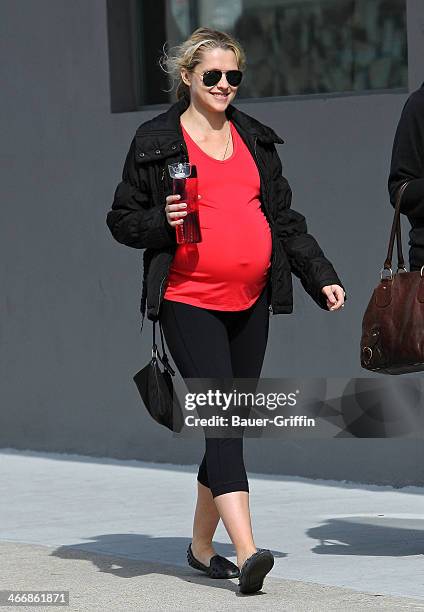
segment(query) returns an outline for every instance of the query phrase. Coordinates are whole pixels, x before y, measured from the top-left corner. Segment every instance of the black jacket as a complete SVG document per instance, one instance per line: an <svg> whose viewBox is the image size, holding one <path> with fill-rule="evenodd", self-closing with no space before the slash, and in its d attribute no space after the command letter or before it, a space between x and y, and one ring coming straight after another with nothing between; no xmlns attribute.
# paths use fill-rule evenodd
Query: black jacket
<svg viewBox="0 0 424 612"><path fill-rule="evenodd" d="M419 270L424 263L424 83L421 88L411 94L403 108L396 132L393 146L390 173L388 182L391 204L395 205L397 191L401 184L407 180L410 181L403 194L401 205L401 212L407 216L411 225L410 238L410 248L409 257L411 270Z"/></svg>
<svg viewBox="0 0 424 612"><path fill-rule="evenodd" d="M143 285L140 309L144 319L147 305L147 318L153 321L158 319L169 270L177 247L175 230L167 221L165 211L165 198L172 193L171 181L166 166L179 160L188 161L188 153L180 125L180 116L188 106L188 101L183 97L171 106L167 111L140 125L131 143L126 159L121 182L117 186L111 210L107 213L107 224L113 236L118 242L137 249L145 249L143 259ZM272 243L271 273L267 293L269 308L273 314L290 313L293 309L291 270L299 277L303 286L320 307L327 309L325 296L321 292L322 286L341 283L331 263L327 260L315 239L308 233L304 216L290 208L291 202L291 190L287 181L282 175L282 165L274 144L283 142L273 130L230 104L225 111L246 144L257 164L260 176L262 208L271 229Z"/></svg>

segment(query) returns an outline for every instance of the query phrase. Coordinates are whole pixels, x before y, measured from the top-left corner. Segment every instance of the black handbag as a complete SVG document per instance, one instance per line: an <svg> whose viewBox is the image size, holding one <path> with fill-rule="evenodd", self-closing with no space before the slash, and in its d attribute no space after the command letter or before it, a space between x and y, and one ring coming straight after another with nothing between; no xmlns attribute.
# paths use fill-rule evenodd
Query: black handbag
<svg viewBox="0 0 424 612"><path fill-rule="evenodd" d="M149 363L132 377L137 387L143 401L150 415L157 423L166 427L172 431L179 433L183 426L183 416L180 403L174 391L172 377L176 374L169 362L168 357L165 351L162 328L161 324L159 319L159 324L162 348L162 356L160 355L156 344L155 333L156 321L153 321L153 334L152 357ZM160 362L163 364L164 370L160 370Z"/></svg>

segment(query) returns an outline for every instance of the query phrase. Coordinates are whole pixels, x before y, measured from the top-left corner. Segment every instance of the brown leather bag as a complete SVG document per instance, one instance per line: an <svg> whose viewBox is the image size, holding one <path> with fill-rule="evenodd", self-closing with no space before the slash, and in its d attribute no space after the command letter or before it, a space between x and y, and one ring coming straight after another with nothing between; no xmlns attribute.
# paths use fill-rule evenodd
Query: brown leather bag
<svg viewBox="0 0 424 612"><path fill-rule="evenodd" d="M380 282L374 290L363 318L361 345L361 367L379 373L392 374L400 374L420 371L424 370L424 288L423 265L420 271L406 272L402 249L400 211L401 199L408 182L404 182L399 189L396 203L387 256L382 269ZM398 261L397 272L393 275L392 266L392 259L395 235L396 235Z"/></svg>

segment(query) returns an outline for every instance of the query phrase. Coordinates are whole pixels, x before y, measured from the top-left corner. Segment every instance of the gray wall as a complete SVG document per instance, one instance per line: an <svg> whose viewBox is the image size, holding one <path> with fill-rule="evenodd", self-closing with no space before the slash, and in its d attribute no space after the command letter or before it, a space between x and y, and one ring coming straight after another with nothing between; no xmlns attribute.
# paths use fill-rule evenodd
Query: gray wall
<svg viewBox="0 0 424 612"><path fill-rule="evenodd" d="M0 358L1 392L0 447L71 452L93 455L187 463L198 463L204 450L201 441L178 440L152 422L140 403L131 375L149 359L151 324L139 336L139 309L142 252L117 244L110 235L105 220L134 129L158 111L111 114L110 105L106 0L2 0L0 7L2 96L0 100L3 148L1 170L2 196ZM273 127L286 141L279 151L294 192L293 207L305 213L311 230L334 263L350 294L343 313L321 312L296 282L294 315L272 315L268 349L262 373L263 377L358 377L367 375L359 366L358 348L362 314L382 265L392 210L388 203L386 184L393 134L407 93L390 93L377 95L295 98L238 104L244 110ZM248 470L383 483L424 483L423 445L419 441L395 440L263 441L250 439L245 443ZM416 88L423 79L420 60L424 55L422 2L409 2L410 89Z"/></svg>

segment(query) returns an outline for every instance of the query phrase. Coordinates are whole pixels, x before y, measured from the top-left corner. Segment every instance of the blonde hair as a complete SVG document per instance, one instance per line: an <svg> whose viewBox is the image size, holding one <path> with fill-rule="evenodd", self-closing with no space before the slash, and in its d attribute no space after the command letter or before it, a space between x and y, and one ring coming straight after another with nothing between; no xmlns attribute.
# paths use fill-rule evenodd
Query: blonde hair
<svg viewBox="0 0 424 612"><path fill-rule="evenodd" d="M177 99L184 97L190 100L190 89L183 81L181 77L181 70L193 71L196 66L202 61L202 52L218 48L232 50L235 54L238 67L241 70L245 69L246 61L245 53L240 43L227 33L204 27L200 27L194 31L188 39L181 44L172 48L173 53L169 56L163 48L164 53L159 62L162 69L172 78L173 82L170 90L171 92L177 79L178 83L176 90L176 95Z"/></svg>

